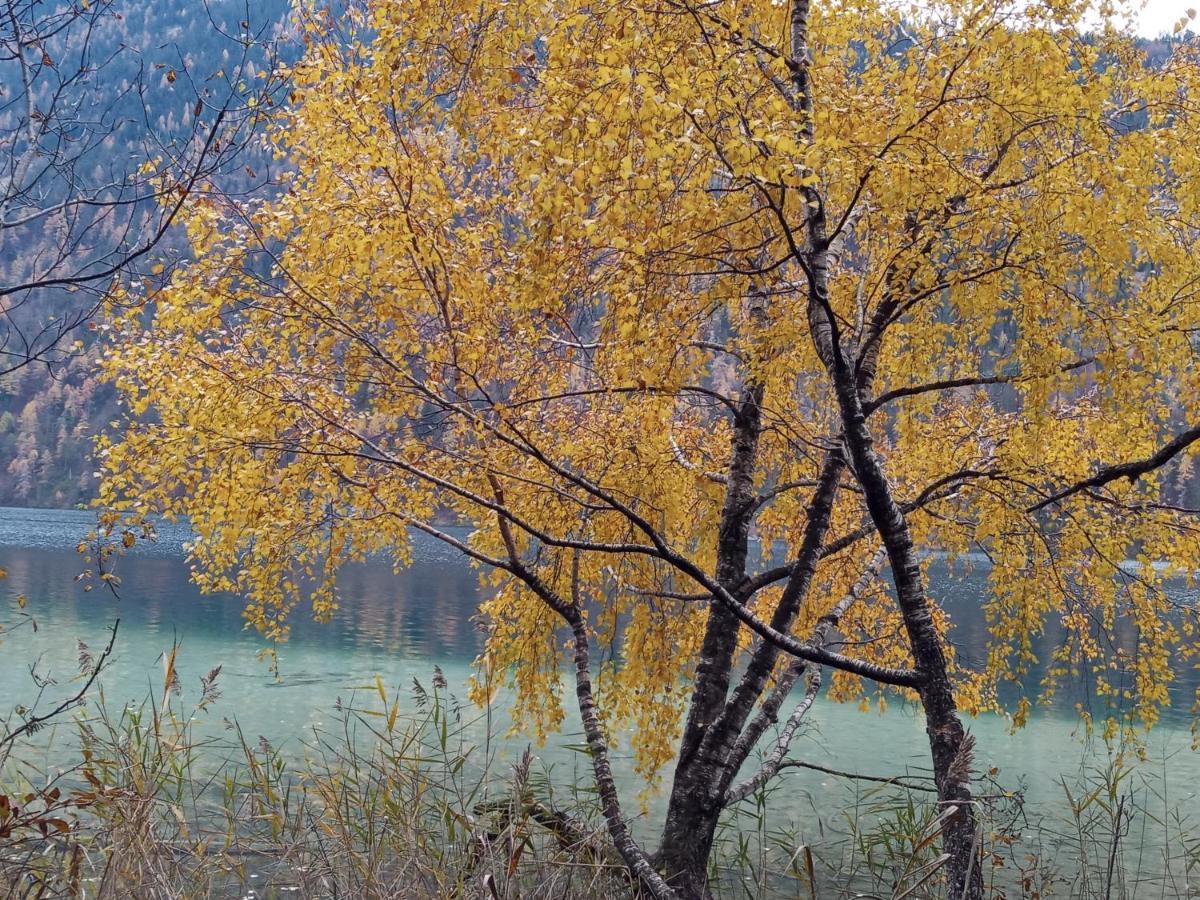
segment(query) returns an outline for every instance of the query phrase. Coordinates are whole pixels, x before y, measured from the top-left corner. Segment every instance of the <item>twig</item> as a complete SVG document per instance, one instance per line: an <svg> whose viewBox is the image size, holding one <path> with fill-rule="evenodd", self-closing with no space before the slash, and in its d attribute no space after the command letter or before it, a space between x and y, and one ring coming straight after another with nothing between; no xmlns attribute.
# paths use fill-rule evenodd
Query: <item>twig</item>
<svg viewBox="0 0 1200 900"><path fill-rule="evenodd" d="M31 716L19 727L0 739L0 749L12 743L23 734L35 731L47 722L81 701L83 697L92 686L113 650L120 619L113 622L109 642L98 659L85 683L75 695L59 704L55 709L42 716Z"/></svg>
<svg viewBox="0 0 1200 900"><path fill-rule="evenodd" d="M780 765L780 769L787 768L804 768L840 777L883 784L892 784L906 789L933 793L937 793L937 788L923 785L913 784L904 780L905 776L882 777L866 775L838 770L799 760L785 760Z"/></svg>

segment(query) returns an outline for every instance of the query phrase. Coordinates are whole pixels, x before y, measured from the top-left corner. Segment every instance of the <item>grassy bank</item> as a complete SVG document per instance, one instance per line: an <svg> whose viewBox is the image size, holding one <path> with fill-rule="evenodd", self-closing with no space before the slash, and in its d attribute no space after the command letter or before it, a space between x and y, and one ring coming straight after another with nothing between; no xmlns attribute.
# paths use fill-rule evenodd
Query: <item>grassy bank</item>
<svg viewBox="0 0 1200 900"><path fill-rule="evenodd" d="M0 792L0 883L7 897L505 898L593 898L637 896L609 845L583 766L576 778L545 770L532 753L500 761L489 711L459 704L439 674L399 692L376 682L340 705L333 727L313 732L302 753L282 753L221 709L219 671L210 672L194 705L183 704L170 656L161 693L136 706L112 709L101 694L53 739L71 742L73 766L52 769L44 764L45 729L8 746ZM1104 766L1063 772L1061 813L1034 818L1023 806L1019 785L1004 787L983 774L984 865L991 896L1091 898L1180 897L1200 895L1200 838L1189 810L1172 803L1163 767L1132 764L1130 755L1114 749ZM926 784L847 777L843 808L813 819L840 823L813 836L811 827L773 815L773 792L790 790L787 779L741 804L723 824L712 874L719 897L914 898L942 896L939 815ZM227 714L220 736L200 736L196 726Z"/></svg>

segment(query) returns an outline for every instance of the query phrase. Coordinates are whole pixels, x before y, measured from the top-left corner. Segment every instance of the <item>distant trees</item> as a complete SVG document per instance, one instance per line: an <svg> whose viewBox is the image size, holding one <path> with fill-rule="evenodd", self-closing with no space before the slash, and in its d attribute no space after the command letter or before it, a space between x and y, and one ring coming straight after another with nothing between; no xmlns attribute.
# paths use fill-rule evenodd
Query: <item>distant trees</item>
<svg viewBox="0 0 1200 900"><path fill-rule="evenodd" d="M68 505L93 493L95 465L91 461L94 422L111 421L117 413L116 397L111 387L102 383L97 375L101 346L93 343L55 364L52 374L35 366L15 370L2 379L5 394L0 402L0 408L7 407L0 417L0 472L6 476L0 494L0 503L59 507Z"/></svg>
<svg viewBox="0 0 1200 900"><path fill-rule="evenodd" d="M407 561L411 529L427 532L480 565L494 589L484 668L515 682L517 717L541 730L561 723L564 679L578 704L612 841L655 897L706 897L709 855L720 815L786 769L791 742L823 685L840 700L894 691L923 707L944 830L946 896L976 899L983 891L966 712L998 708L997 685L1025 674L1047 622L1063 629L1044 690L1081 668L1130 701L1131 721L1154 722L1175 673L1196 660L1197 609L1176 603L1164 582L1196 569L1199 513L1162 495L1162 478L1196 447L1200 264L1200 57L1190 43L1150 70L1130 37L1107 25L1085 35L1077 4L938 0L908 22L890 4L724 1L351 3L339 19L315 13L304 23L308 51L294 70L295 100L272 135L294 168L285 191L266 201L189 197L184 210L192 250L150 312L135 282L107 366L130 412L116 443L102 442L107 499L131 516L190 516L201 584L245 593L251 621L276 634L302 599L321 617L337 608L337 567L376 551ZM948 618L924 578L934 554L959 562L978 551L993 563L990 657L977 672L955 662ZM656 852L633 838L609 763L609 733L625 726L643 774L675 762L666 822ZM474 526L469 538L439 526L449 512ZM1032 697L1010 711L1022 724Z"/></svg>
<svg viewBox="0 0 1200 900"><path fill-rule="evenodd" d="M30 391L43 392L54 378L68 376L71 358L92 342L81 326L94 326L115 285L133 277L152 286L161 280L170 247L182 246L171 228L185 199L214 187L242 189L265 182L268 172L249 145L264 109L280 85L272 74L282 2L251 13L230 3L129 4L114 0L52 4L36 0L4 0L0 5L0 408L18 413L30 399ZM32 471L28 445L17 457L0 461L15 480L15 494L0 489L0 500L55 503L81 494L45 484ZM82 444L61 457L54 446L42 449L57 465L75 468L87 455ZM4 376L35 363L42 369L23 387ZM22 425L25 445L35 439Z"/></svg>

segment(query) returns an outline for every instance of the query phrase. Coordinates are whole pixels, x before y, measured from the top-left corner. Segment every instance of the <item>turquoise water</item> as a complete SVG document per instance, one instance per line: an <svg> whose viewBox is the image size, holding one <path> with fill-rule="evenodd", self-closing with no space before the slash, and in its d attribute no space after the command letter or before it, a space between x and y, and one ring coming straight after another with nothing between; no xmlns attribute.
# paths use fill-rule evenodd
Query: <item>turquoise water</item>
<svg viewBox="0 0 1200 900"><path fill-rule="evenodd" d="M184 702L199 699L200 676L219 663L222 700L197 724L218 731L224 717L237 718L251 738L261 735L286 752L300 753L311 732L336 720L335 704L380 677L406 690L415 677L428 685L435 666L444 672L452 690L462 691L483 637L473 617L479 597L476 571L439 543L418 538L413 566L397 575L383 562L354 566L342 578L343 603L331 623L322 626L298 616L289 642L278 646L278 675L258 654L270 645L244 625L238 600L228 596L204 596L189 582L181 529L164 529L155 545L142 546L120 561L120 599L97 589L87 594L73 578L84 565L74 548L91 523L91 513L0 508L0 564L9 574L0 585L0 698L6 708L28 701L32 691L29 667L60 682L48 688L47 699L71 694L79 639L97 652L105 645L112 620L121 618L114 661L101 680L108 704L137 703L162 691L162 654L177 641ZM977 769L998 768L1001 784L1024 788L1028 809L1054 816L1064 804L1063 778L1076 780L1083 769L1103 765L1107 752L1101 744L1085 742L1070 707L1087 691L1065 691L1061 708L1039 709L1029 727L1014 734L1001 716L984 715L968 723L977 740ZM893 703L885 714L818 702L806 731L795 741L792 756L831 768L884 776L928 773L928 752L922 722L912 709ZM1150 737L1144 775L1167 797L1163 803L1185 811L1195 803L1200 777L1200 755L1190 750L1190 703L1195 687L1194 673L1177 688L1175 707ZM799 837L818 845L823 835L842 826L846 781L803 769L790 774L771 802L774 814L794 823ZM953 579L936 570L931 588L953 612L960 655L977 660L983 652L984 575L978 573ZM544 764L578 771L579 756L569 748L579 740L570 719L565 732L537 750ZM654 796L639 827L650 832L662 807L662 796ZM25 593L37 629L24 625L14 597ZM508 737L501 752L516 755L529 741ZM46 752L48 761L65 751L61 733ZM638 786L626 776L625 798L630 807Z"/></svg>
<svg viewBox="0 0 1200 900"><path fill-rule="evenodd" d="M113 620L120 619L115 656L102 679L108 705L139 701L162 690L162 653L179 642L178 666L185 697L199 697L199 677L221 664L219 715L232 715L276 744L296 739L327 719L338 697L382 674L389 684L408 684L414 676L426 681L437 664L457 683L465 682L469 665L482 643L472 618L477 600L476 573L436 547L424 547L415 566L398 576L382 563L349 568L341 582L345 603L331 624L321 625L297 615L290 641L278 645L278 679L259 654L272 646L244 625L238 600L228 595L203 596L190 582L181 544L188 536L179 528L165 528L156 544L143 547L119 561L119 599L99 587L87 594L73 578L85 565L74 548L92 520L90 514L72 511L0 509L0 566L8 570L0 595L5 596L6 632L16 628L20 619L13 596L25 594L37 631L26 625L2 639L0 673L0 697L26 703L31 689L29 667L64 684L77 672L77 640L83 640L96 655L106 645Z"/></svg>

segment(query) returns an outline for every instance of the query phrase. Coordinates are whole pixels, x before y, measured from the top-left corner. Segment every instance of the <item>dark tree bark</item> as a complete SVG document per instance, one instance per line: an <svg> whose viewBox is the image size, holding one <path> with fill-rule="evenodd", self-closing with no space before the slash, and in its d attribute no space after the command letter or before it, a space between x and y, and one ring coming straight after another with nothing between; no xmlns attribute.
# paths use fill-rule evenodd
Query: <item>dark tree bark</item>
<svg viewBox="0 0 1200 900"><path fill-rule="evenodd" d="M936 630L907 521L895 498L867 427L863 398L874 376L885 331L896 302L894 291L882 301L857 357L842 340L828 295L829 237L823 196L812 186L806 191L806 252L796 253L809 281L807 317L814 345L833 382L852 470L862 488L869 515L887 550L898 601L916 669L925 677L918 691L924 708L939 802L957 809L943 827L943 849L949 856L947 864L949 895L960 900L983 900L976 821L970 783L971 741L960 721L941 638ZM792 79L798 103L806 115L806 129L812 128L812 102L807 49L808 0L793 0L791 19L792 55L800 64Z"/></svg>
<svg viewBox="0 0 1200 900"><path fill-rule="evenodd" d="M924 710L940 804L958 807L943 828L943 849L949 856L948 865L950 896L967 900L982 900L983 890L977 831L970 780L972 743L959 718L941 637L937 634L906 518L896 503L881 462L875 453L853 375L845 364L841 364L837 377L838 398L846 431L846 440L857 479L863 488L866 504L888 553L898 601L916 668L927 677L919 691Z"/></svg>
<svg viewBox="0 0 1200 900"><path fill-rule="evenodd" d="M714 601L710 604L700 658L695 671L693 690L656 865L676 891L685 898L708 897L707 867L721 810L715 788L721 774L719 761L701 752L707 733L724 709L737 642L739 623L730 608ZM732 594L745 578L750 521L753 513L755 464L761 428L762 386L752 383L746 386L733 422L732 445L718 539L716 580Z"/></svg>

